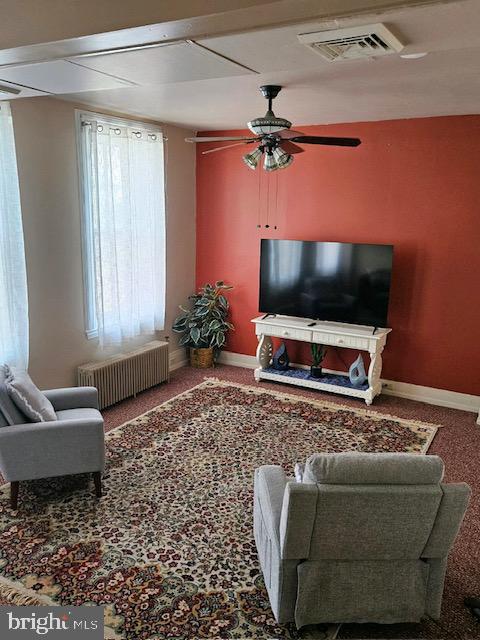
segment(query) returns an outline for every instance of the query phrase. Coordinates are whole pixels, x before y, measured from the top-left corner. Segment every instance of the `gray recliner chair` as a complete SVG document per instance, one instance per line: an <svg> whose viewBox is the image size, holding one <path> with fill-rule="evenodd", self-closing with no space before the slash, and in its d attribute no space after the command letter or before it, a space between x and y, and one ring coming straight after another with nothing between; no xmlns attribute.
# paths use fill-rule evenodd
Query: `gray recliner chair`
<svg viewBox="0 0 480 640"><path fill-rule="evenodd" d="M262 571L275 618L280 623L295 622L297 627L322 623L385 623L418 622L424 615L439 619L448 554L455 539L468 503L470 490L467 484L443 484L443 462L439 457L409 454L342 453L338 454L314 454L297 475L300 481L288 479L280 466L263 466L255 471L254 505L254 533Z"/></svg>
<svg viewBox="0 0 480 640"><path fill-rule="evenodd" d="M86 473L92 473L97 497L102 497L101 476L104 469L105 459L104 428L103 419L98 409L98 393L95 387L77 387L43 391L54 407L57 417L56 421L36 423L9 424L0 409L0 472L11 485L11 508L16 509L18 504L19 482L27 480L66 475Z"/></svg>

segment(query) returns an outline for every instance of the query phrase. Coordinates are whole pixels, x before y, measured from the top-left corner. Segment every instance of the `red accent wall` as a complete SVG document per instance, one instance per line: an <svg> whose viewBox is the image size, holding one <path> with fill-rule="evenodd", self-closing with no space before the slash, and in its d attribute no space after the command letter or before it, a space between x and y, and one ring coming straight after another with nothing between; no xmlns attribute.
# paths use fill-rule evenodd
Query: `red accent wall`
<svg viewBox="0 0 480 640"><path fill-rule="evenodd" d="M479 395L480 391L480 116L460 116L306 127L300 129L311 134L359 136L363 144L356 149L306 145L289 168L269 174L259 169L252 171L242 163L243 146L202 156L208 145L198 145L197 166L197 285L223 278L236 287L230 295L235 332L231 334L227 348L233 352L254 355L257 343L251 319L258 315L258 287L260 238L271 238L394 244L395 249L389 320L392 330L385 348L383 378ZM345 368L331 349L327 366ZM308 353L297 353L291 344L291 357L306 359ZM351 363L354 354L343 353L344 359Z"/></svg>

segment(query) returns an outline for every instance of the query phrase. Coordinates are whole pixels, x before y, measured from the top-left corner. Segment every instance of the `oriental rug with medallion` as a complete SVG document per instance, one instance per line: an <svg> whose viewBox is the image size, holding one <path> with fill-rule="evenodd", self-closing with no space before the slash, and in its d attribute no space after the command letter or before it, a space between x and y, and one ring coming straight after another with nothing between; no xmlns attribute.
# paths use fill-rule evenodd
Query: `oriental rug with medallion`
<svg viewBox="0 0 480 640"><path fill-rule="evenodd" d="M103 499L95 499L87 476L74 476L24 483L19 511L10 511L7 485L0 491L0 598L13 604L105 605L105 637L129 640L216 638L294 639L300 636L293 626L279 626L273 618L260 572L252 531L253 469L263 464L281 464L290 475L296 462L303 462L311 453L325 451L426 452L438 427L330 402L210 379L106 434L107 460Z"/></svg>

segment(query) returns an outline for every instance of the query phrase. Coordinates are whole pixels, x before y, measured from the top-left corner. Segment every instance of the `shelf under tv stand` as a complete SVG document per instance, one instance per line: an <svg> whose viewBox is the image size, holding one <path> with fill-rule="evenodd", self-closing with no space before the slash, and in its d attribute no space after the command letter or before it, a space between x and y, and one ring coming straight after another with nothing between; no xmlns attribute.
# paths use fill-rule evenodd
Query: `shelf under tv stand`
<svg viewBox="0 0 480 640"><path fill-rule="evenodd" d="M268 315L252 319L258 340L257 356L258 366L254 372L255 380L270 380L364 399L367 405L372 404L374 397L380 394L382 389L381 385L382 353L390 329L321 321L315 321L311 319L274 315ZM272 337L331 346L368 351L370 355L370 364L368 372L368 382L361 387L353 387L346 376L327 374L320 379L311 378L306 370L293 368L287 372L277 371L272 368L273 348Z"/></svg>

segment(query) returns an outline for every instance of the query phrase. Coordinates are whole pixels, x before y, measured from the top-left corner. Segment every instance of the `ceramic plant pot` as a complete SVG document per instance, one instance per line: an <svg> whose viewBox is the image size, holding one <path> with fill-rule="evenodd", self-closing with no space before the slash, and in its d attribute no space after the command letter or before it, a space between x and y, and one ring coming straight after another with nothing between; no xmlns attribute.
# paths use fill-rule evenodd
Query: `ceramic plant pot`
<svg viewBox="0 0 480 640"><path fill-rule="evenodd" d="M313 378L321 378L323 374L322 371L322 367L320 366L311 365L310 370L310 376Z"/></svg>

